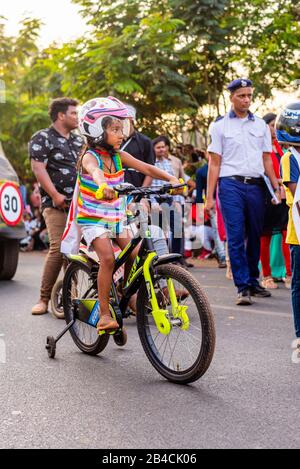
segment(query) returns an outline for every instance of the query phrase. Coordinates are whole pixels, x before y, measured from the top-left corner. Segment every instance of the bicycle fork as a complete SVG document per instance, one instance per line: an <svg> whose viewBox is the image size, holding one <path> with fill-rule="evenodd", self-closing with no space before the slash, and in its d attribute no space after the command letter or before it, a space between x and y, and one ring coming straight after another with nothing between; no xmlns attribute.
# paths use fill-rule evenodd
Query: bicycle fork
<svg viewBox="0 0 300 469"><path fill-rule="evenodd" d="M173 326L178 326L183 330L189 330L189 318L187 314L188 306L178 305L178 301L174 285L172 279L167 279L167 285L172 311L172 317L170 320L168 309L164 309L160 308L158 302L154 287L150 270L151 264L157 253L153 252L147 256L143 266L143 272L152 310L152 314L157 328L160 333L164 335L169 335Z"/></svg>

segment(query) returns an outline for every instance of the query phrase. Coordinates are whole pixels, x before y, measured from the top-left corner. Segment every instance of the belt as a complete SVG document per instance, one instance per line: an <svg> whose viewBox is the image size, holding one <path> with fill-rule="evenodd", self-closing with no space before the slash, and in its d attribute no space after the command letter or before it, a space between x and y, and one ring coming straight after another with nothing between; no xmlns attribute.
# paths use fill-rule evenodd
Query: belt
<svg viewBox="0 0 300 469"><path fill-rule="evenodd" d="M265 182L263 177L252 177L244 176L235 175L231 176L228 176L228 178L236 180L241 182L245 184L256 185L261 185L261 186L265 185Z"/></svg>

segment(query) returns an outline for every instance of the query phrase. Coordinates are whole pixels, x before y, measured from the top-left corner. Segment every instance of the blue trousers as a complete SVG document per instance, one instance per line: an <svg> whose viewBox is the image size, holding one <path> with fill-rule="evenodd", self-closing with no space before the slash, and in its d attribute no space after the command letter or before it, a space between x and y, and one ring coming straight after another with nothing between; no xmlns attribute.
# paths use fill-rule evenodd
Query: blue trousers
<svg viewBox="0 0 300 469"><path fill-rule="evenodd" d="M258 285L259 271L258 266L260 255L260 239L263 227L265 208L265 187L258 185L251 185L225 177L219 179L219 198L226 229L229 254L234 282L239 292L240 292L252 286Z"/></svg>
<svg viewBox="0 0 300 469"><path fill-rule="evenodd" d="M291 287L292 299L292 304L294 319L295 330L297 338L300 338L300 245L290 245L291 250L292 272L292 283Z"/></svg>

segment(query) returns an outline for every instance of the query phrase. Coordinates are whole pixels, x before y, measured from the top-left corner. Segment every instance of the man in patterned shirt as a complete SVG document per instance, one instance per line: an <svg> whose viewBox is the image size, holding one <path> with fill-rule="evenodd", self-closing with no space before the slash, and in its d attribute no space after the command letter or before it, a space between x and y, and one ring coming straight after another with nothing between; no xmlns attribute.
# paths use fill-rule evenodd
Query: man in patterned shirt
<svg viewBox="0 0 300 469"><path fill-rule="evenodd" d="M34 134L29 143L29 153L32 169L40 186L42 201L42 209L48 232L50 245L49 253L46 258L42 278L39 301L32 309L32 314L38 315L47 313L52 289L56 281L62 266L63 260L60 250L60 244L66 221L68 210L75 186L77 171L76 165L84 143L83 139L71 130L78 128L77 101L69 98L57 98L50 103L49 113L52 123L50 127Z"/></svg>

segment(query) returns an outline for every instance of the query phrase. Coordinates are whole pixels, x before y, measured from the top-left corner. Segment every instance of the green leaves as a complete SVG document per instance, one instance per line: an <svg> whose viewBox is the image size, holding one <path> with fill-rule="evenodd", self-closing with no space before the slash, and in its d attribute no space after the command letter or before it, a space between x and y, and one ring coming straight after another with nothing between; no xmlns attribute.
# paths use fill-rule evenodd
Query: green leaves
<svg viewBox="0 0 300 469"><path fill-rule="evenodd" d="M273 88L288 89L293 80L299 79L300 10L295 0L166 0L75 0L88 24L87 30L76 40L59 46L54 44L41 51L36 47L41 21L26 17L22 22L20 33L15 37L6 36L4 26L6 21L0 17L0 78L6 83L7 103L1 104L0 121L0 137L4 142L6 152L21 171L27 159L27 141L32 133L49 124L47 110L50 98L69 95L84 101L95 96L113 94L126 102L132 102L137 108L140 129L153 136L158 133L167 132L177 141L181 139L182 131L206 133L207 127L215 115L222 112L220 103L224 101L226 83L242 73L248 75L254 80L256 93L262 101L271 96Z"/></svg>

